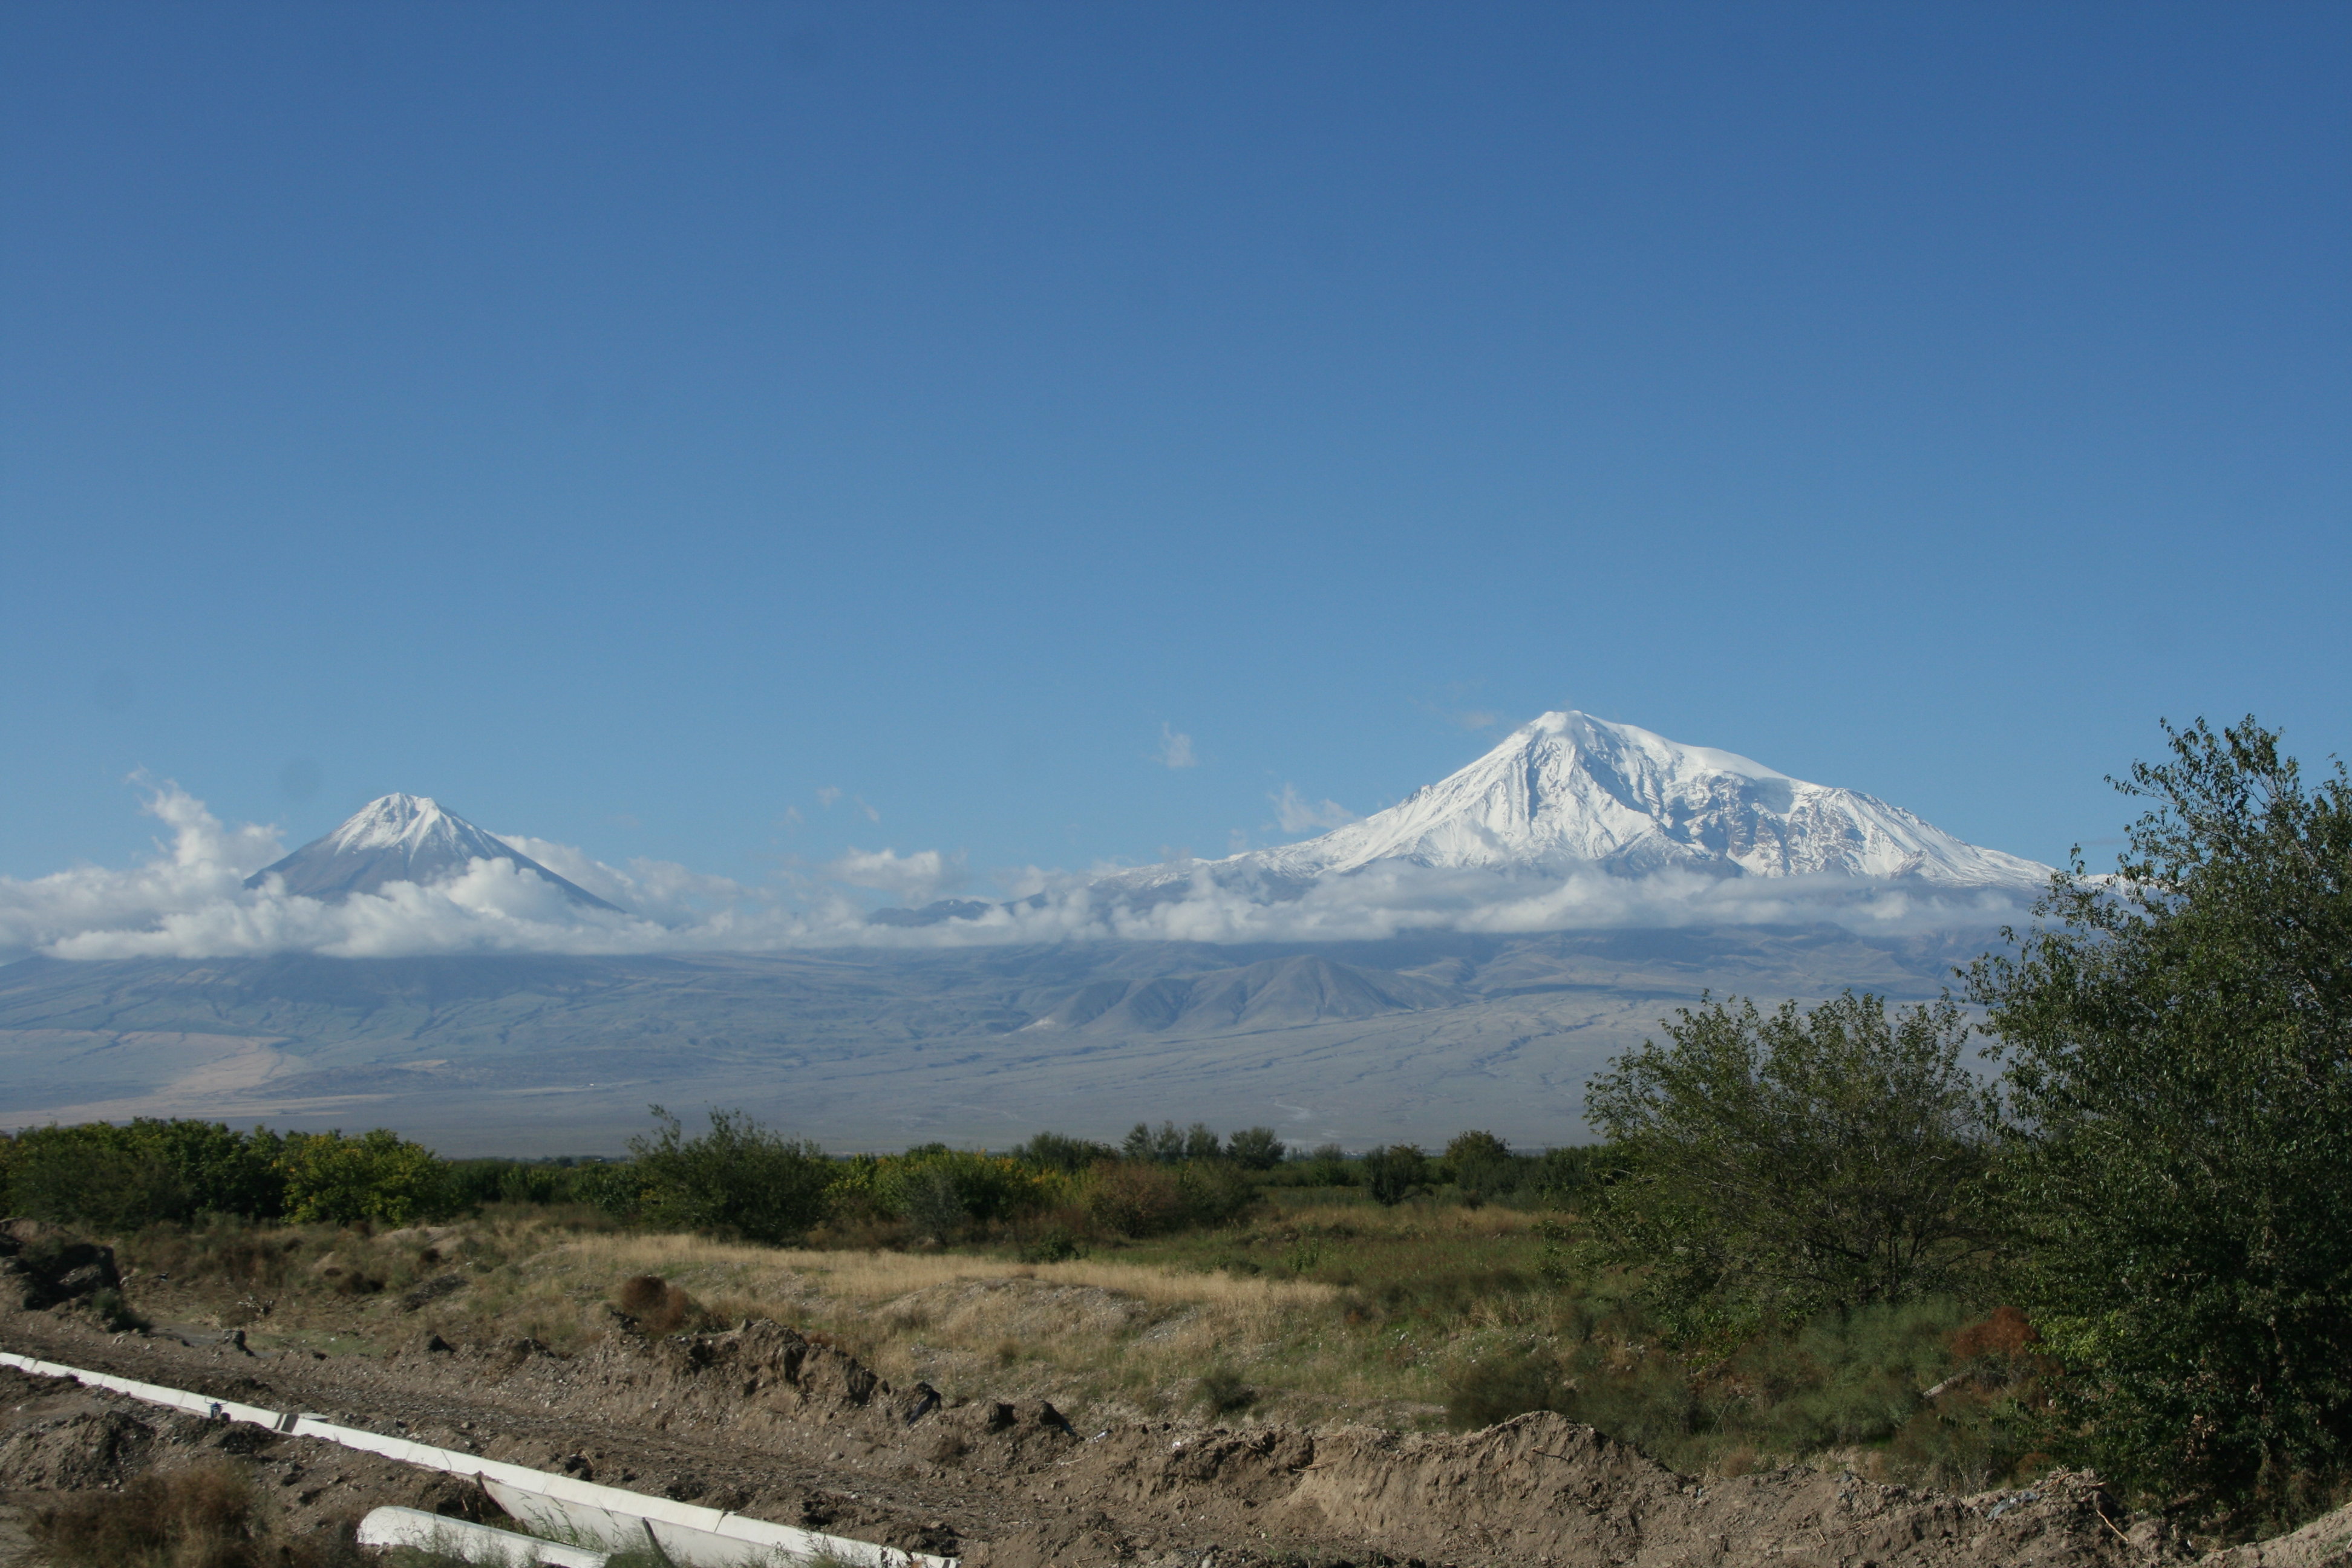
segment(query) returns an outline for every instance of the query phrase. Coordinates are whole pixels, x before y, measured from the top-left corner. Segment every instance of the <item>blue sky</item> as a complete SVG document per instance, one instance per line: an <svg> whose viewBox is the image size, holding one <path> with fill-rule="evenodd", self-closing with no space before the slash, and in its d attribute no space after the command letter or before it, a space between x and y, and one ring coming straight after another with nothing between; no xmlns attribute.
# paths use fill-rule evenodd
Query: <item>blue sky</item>
<svg viewBox="0 0 2352 1568"><path fill-rule="evenodd" d="M133 859L155 833L123 779L140 767L299 842L386 790L428 793L488 826L750 879L857 847L965 851L974 867L1081 865L1276 840L1281 790L1368 811L1460 764L1534 712L1570 705L1886 797L1971 840L2046 859L2121 826L2102 775L2156 748L2158 716L2261 714L2307 758L2352 748L2344 637L2352 571L2352 11L2338 6L467 5L69 4L0 10L1 874Z"/></svg>

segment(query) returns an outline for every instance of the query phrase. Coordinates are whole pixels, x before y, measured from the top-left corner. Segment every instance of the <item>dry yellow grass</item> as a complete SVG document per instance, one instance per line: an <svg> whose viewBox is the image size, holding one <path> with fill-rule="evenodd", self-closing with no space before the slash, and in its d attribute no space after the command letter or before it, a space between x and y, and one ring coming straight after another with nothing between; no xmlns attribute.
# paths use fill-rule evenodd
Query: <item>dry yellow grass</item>
<svg viewBox="0 0 2352 1568"><path fill-rule="evenodd" d="M1160 1307L1205 1306L1253 1315L1328 1305L1337 1292L1313 1281L1231 1278L1223 1274L1179 1272L1150 1265L1089 1259L1025 1265L958 1254L784 1249L726 1243L687 1235L610 1234L581 1237L558 1249L558 1255L614 1271L673 1275L673 1271L724 1270L740 1280L739 1289L762 1284L795 1299L813 1289L824 1295L876 1303L944 1284L978 1280L1034 1279L1054 1285L1089 1287L1128 1295Z"/></svg>
<svg viewBox="0 0 2352 1568"><path fill-rule="evenodd" d="M384 1279L389 1289L370 1298L336 1295L301 1268L261 1336L332 1352L394 1342L428 1328L463 1343L530 1337L572 1351L620 1330L613 1307L624 1279L656 1274L689 1292L712 1327L762 1317L826 1338L901 1386L924 1379L952 1398L1049 1398L1077 1419L1163 1415L1195 1399L1206 1373L1229 1373L1257 1394L1246 1419L1366 1419L1409 1426L1434 1419L1454 1331L1516 1336L1541 1328L1542 1301L1481 1285L1450 1325L1389 1299L1396 1280L1430 1281L1473 1274L1528 1253L1530 1217L1510 1210L1312 1202L1273 1205L1233 1231L1168 1237L1108 1254L1034 1266L966 1253L763 1247L694 1237L583 1228L575 1215L495 1208L452 1226L363 1238L344 1233L313 1238ZM398 1298L413 1283L457 1269L467 1287L406 1311Z"/></svg>
<svg viewBox="0 0 2352 1568"><path fill-rule="evenodd" d="M1334 1289L1305 1280L1276 1281L1090 1259L1030 1266L951 1254L769 1249L680 1236L597 1236L580 1238L548 1252L536 1267L584 1282L655 1272L684 1286L721 1318L768 1317L824 1333L896 1381L927 1380L951 1395L1037 1396L1076 1406L1117 1405L1121 1413L1156 1410L1183 1400L1211 1367L1263 1364L1277 1357L1304 1323L1333 1321Z"/></svg>
<svg viewBox="0 0 2352 1568"><path fill-rule="evenodd" d="M961 1254L766 1248L688 1236L577 1232L525 1219L484 1218L465 1226L500 1264L423 1316L453 1335L529 1336L576 1347L615 1328L609 1306L622 1279L656 1274L687 1289L715 1321L768 1318L828 1339L899 1384L926 1380L951 1397L1047 1397L1073 1414L1110 1417L1160 1413L1190 1401L1202 1374L1229 1368L1264 1390L1263 1415L1328 1414L1336 1386L1354 1384L1334 1287L1304 1279L1273 1279L1098 1258L1027 1265Z"/></svg>

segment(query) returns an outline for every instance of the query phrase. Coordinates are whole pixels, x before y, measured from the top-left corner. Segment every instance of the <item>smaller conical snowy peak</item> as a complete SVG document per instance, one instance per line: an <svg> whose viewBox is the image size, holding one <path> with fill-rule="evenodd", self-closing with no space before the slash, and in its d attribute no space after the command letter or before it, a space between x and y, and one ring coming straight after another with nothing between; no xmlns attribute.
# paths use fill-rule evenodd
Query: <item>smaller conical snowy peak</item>
<svg viewBox="0 0 2352 1568"><path fill-rule="evenodd" d="M393 882L429 883L460 874L475 859L504 860L549 881L576 904L607 910L616 909L426 797L394 793L370 803L331 832L246 879L247 888L257 888L275 876L289 892L330 900L379 889Z"/></svg>
<svg viewBox="0 0 2352 1568"><path fill-rule="evenodd" d="M2046 881L2048 868L2030 860L1968 844L1899 808L1862 793L1801 781L1732 752L1676 742L1633 726L1563 710L1547 713L1515 731L1486 755L1384 811L1305 842L1237 858L1281 879L1304 879L1394 861L1441 868L1559 869L1583 863L1634 875L1677 867L1767 878L1826 873L1869 877L1916 877L1938 883L2033 887Z"/></svg>

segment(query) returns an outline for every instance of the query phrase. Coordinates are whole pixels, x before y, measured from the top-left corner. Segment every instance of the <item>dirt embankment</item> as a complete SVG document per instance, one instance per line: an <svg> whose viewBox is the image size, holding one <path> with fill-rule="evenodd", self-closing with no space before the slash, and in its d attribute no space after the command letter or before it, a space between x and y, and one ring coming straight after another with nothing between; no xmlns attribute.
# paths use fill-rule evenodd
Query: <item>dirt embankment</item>
<svg viewBox="0 0 2352 1568"><path fill-rule="evenodd" d="M1528 1415L1462 1437L1274 1427L1231 1430L1150 1423L1083 1432L1045 1402L944 1404L927 1385L896 1389L846 1355L774 1323L653 1341L617 1335L581 1356L559 1356L529 1341L456 1347L426 1335L385 1356L251 1355L228 1338L107 1335L59 1313L24 1311L0 1317L0 1344L23 1352L337 1420L754 1515L929 1552L960 1553L976 1568L1078 1568L1089 1564L1402 1563L1936 1568L1977 1564L2093 1568L2192 1560L2152 1523L2135 1524L2088 1477L2059 1476L2030 1490L1965 1500L1797 1468L1702 1483L1558 1415ZM313 1441L213 1424L10 1373L1 1389L0 1487L51 1490L114 1486L141 1468L227 1452L273 1482L283 1507L316 1529L383 1501L477 1513L485 1505L471 1487ZM2315 1568L2352 1561L2344 1521L2215 1563L2214 1568Z"/></svg>

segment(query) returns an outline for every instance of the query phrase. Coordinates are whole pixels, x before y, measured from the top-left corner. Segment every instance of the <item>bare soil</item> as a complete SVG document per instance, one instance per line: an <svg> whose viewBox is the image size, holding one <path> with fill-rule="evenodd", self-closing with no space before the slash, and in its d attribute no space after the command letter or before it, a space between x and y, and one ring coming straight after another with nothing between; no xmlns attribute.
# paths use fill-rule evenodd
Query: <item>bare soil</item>
<svg viewBox="0 0 2352 1568"><path fill-rule="evenodd" d="M961 1555L977 1568L1103 1564L1651 1564L1850 1568L1990 1563L2070 1568L2194 1560L2156 1521L2134 1521L2088 1475L2061 1474L2025 1490L1964 1499L1797 1467L1729 1479L1683 1477L1591 1428L1542 1414L1456 1437L1363 1428L1212 1427L1150 1421L1080 1431L1044 1401L940 1403L927 1386L894 1387L845 1354L776 1323L757 1320L727 1332L652 1339L619 1334L570 1357L527 1340L452 1345L427 1332L382 1355L247 1352L232 1332L103 1333L82 1316L62 1310L0 1314L0 1344L23 1353L281 1408L596 1480L916 1550ZM310 1440L200 1420L49 1380L0 1372L0 1485L21 1505L45 1492L115 1487L142 1469L226 1456L253 1468L293 1530L332 1530L383 1502L482 1517L489 1507L473 1485ZM2352 1515L2333 1515L2293 1537L2227 1554L2227 1568L2315 1568L2352 1562Z"/></svg>

